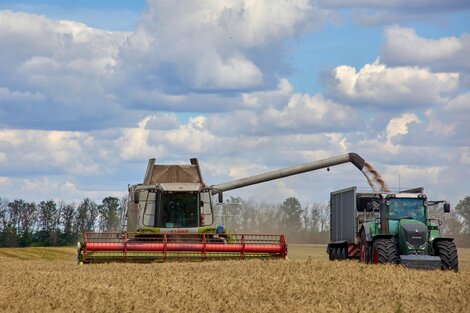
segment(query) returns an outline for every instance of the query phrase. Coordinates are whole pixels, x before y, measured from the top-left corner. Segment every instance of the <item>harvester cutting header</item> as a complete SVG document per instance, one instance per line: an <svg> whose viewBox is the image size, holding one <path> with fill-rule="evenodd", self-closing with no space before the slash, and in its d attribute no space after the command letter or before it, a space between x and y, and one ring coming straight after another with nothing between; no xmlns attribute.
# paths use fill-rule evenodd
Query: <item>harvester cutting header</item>
<svg viewBox="0 0 470 313"><path fill-rule="evenodd" d="M354 152L338 156L290 167L215 185L206 185L202 176L198 160L193 158L188 165L165 165L155 164L155 159L149 159L143 183L129 186L127 232L115 233L84 233L84 242L79 244L78 255L79 262L140 261L144 262L155 261L163 261L171 259L197 259L201 260L219 258L285 258L287 254L287 246L283 235L236 234L220 226L214 225L214 195L219 203L223 202L223 192L290 176L351 162L361 171L366 162Z"/></svg>

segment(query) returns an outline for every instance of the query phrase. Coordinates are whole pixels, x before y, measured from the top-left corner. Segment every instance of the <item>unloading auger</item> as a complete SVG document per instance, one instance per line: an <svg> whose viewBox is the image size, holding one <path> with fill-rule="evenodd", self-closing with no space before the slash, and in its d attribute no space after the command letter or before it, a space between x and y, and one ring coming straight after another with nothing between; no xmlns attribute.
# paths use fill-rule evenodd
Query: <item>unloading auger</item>
<svg viewBox="0 0 470 313"><path fill-rule="evenodd" d="M365 161L356 153L346 154L273 171L228 182L208 186L204 183L197 158L190 159L190 165L165 165L155 164L155 159L149 159L143 183L129 186L127 222L127 232L105 233L84 233L83 242L78 244L78 261L83 263L121 261L126 262L145 262L175 260L188 260L264 258L285 258L287 254L287 246L284 236L279 234L236 234L220 226L214 225L214 203L213 196L217 195L218 203L223 202L223 192L307 172L330 167L349 162L353 163L361 171Z"/></svg>

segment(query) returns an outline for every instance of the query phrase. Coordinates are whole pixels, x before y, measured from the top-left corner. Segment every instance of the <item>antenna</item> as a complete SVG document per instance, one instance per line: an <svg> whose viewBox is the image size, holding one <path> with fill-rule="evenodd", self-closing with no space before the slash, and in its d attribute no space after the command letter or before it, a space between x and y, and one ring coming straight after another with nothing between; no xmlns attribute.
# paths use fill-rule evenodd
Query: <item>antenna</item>
<svg viewBox="0 0 470 313"><path fill-rule="evenodd" d="M399 187L398 192L402 191L401 190L401 181L400 174L398 174L398 178L399 182L398 183Z"/></svg>

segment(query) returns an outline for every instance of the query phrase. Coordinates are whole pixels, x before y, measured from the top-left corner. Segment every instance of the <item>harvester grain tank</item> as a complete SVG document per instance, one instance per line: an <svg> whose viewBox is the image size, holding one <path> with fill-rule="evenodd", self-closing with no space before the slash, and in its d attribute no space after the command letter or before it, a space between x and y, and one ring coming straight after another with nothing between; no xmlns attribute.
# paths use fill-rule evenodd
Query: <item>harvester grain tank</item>
<svg viewBox="0 0 470 313"><path fill-rule="evenodd" d="M429 201L422 187L397 193L391 193L357 192L356 186L346 189L332 192L330 196L330 242L327 248L330 260L357 259L365 263L398 263L413 268L453 270L458 272L458 258L457 251L453 238L441 237L439 220L430 218L428 208L435 205L442 205L444 212L449 213L450 205L445 201Z"/></svg>
<svg viewBox="0 0 470 313"><path fill-rule="evenodd" d="M174 259L204 260L218 258L286 258L287 246L283 235L263 234L237 234L219 225L214 225L214 196L223 203L223 192L286 177L350 162L361 171L365 161L354 152L321 160L290 167L215 185L205 185L197 159L191 159L189 165L165 165L155 164L155 159L149 160L143 183L129 186L127 232L113 233L84 233L84 242L79 244L78 255L79 262L140 261L162 261Z"/></svg>

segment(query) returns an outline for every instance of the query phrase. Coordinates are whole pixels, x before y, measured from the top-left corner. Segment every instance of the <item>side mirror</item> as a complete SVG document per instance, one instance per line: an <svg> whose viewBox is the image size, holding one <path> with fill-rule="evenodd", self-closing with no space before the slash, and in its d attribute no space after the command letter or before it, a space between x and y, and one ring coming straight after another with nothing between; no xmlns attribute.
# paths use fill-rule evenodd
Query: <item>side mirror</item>
<svg viewBox="0 0 470 313"><path fill-rule="evenodd" d="M443 206L444 213L450 213L450 204L448 203L444 203L444 208Z"/></svg>
<svg viewBox="0 0 470 313"><path fill-rule="evenodd" d="M223 194L224 193L220 192L218 194L218 201L219 203L223 203Z"/></svg>

